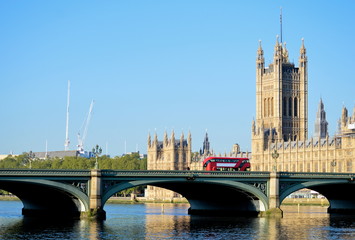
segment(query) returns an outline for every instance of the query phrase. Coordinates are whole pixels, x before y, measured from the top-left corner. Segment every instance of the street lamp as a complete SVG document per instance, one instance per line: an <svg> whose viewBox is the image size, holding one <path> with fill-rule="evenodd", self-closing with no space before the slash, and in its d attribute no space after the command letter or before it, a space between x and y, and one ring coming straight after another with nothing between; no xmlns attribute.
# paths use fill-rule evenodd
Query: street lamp
<svg viewBox="0 0 355 240"><path fill-rule="evenodd" d="M102 148L97 144L92 150L92 152L95 156L96 159L95 164L95 169L98 169L98 156L101 155L102 151Z"/></svg>
<svg viewBox="0 0 355 240"><path fill-rule="evenodd" d="M272 158L274 159L273 172L276 172L277 170L277 159L279 156L279 154L275 148L274 151L272 154Z"/></svg>
<svg viewBox="0 0 355 240"><path fill-rule="evenodd" d="M29 152L27 158L28 156L28 160L30 164L29 168L32 169L32 160L35 156L35 154L31 151Z"/></svg>

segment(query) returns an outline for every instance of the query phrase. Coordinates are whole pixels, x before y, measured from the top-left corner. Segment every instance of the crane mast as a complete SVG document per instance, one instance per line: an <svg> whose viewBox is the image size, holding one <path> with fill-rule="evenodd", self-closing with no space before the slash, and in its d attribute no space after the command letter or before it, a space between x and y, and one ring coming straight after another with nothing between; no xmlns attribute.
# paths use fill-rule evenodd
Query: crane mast
<svg viewBox="0 0 355 240"><path fill-rule="evenodd" d="M70 97L70 81L68 81L68 86L67 99L67 103L66 120L66 137L64 145L65 149L65 151L68 151L69 150L69 146L70 142L68 133L69 131L69 113Z"/></svg>
<svg viewBox="0 0 355 240"><path fill-rule="evenodd" d="M83 129L83 133L81 137L80 132L79 130L78 137L78 145L77 145L79 153L85 153L84 148L84 143L86 138L87 132L91 117L94 103L94 100L91 101L93 102L91 102L88 114L85 120L84 121L81 129Z"/></svg>

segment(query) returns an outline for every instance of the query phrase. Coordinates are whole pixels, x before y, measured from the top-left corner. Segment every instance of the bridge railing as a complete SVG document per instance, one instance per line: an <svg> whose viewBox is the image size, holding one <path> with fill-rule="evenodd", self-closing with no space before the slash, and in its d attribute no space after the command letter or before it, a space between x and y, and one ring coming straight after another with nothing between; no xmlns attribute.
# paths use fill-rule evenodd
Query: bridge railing
<svg viewBox="0 0 355 240"><path fill-rule="evenodd" d="M268 172L234 171L204 171L182 170L144 170L142 171L138 170L102 170L101 172L102 176L107 176L105 177L114 176L131 176L138 177L136 176L146 177L150 176L171 177L225 177L248 177L252 176L257 177L269 177L270 173Z"/></svg>
<svg viewBox="0 0 355 240"><path fill-rule="evenodd" d="M91 175L91 171L89 170L80 170L60 169L10 169L0 169L0 176L85 176L89 177Z"/></svg>
<svg viewBox="0 0 355 240"><path fill-rule="evenodd" d="M320 172L279 172L280 176L280 177L285 178L326 178L335 178L339 179L343 178L346 179L350 178L354 179L355 177L355 173L338 173Z"/></svg>

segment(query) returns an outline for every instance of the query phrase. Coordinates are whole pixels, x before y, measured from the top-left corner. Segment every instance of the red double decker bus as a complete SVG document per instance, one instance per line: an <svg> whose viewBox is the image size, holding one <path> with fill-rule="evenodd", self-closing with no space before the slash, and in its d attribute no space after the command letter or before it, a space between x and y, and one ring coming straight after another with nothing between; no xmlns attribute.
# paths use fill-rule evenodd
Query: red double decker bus
<svg viewBox="0 0 355 240"><path fill-rule="evenodd" d="M250 163L248 158L240 158L220 157L207 157L203 162L203 169L206 171L249 171L250 169Z"/></svg>

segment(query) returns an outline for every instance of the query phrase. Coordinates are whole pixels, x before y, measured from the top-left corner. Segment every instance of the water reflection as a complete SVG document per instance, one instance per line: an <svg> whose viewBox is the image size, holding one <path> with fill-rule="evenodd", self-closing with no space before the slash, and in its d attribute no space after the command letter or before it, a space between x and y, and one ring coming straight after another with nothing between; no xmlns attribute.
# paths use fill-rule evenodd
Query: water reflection
<svg viewBox="0 0 355 240"><path fill-rule="evenodd" d="M354 216L330 215L326 213L326 208L318 207L301 207L299 213L297 207L283 207L284 217L280 219L276 218L212 217L198 216L187 216L188 205L180 204L176 205L170 204L163 205L157 204L107 205L105 209L107 213L107 221L91 221L85 220L67 221L52 221L29 218L23 218L16 209L11 208L11 203L4 204L0 201L0 239L87 239L91 240L98 239L211 239L311 239L355 239L355 229Z"/></svg>

